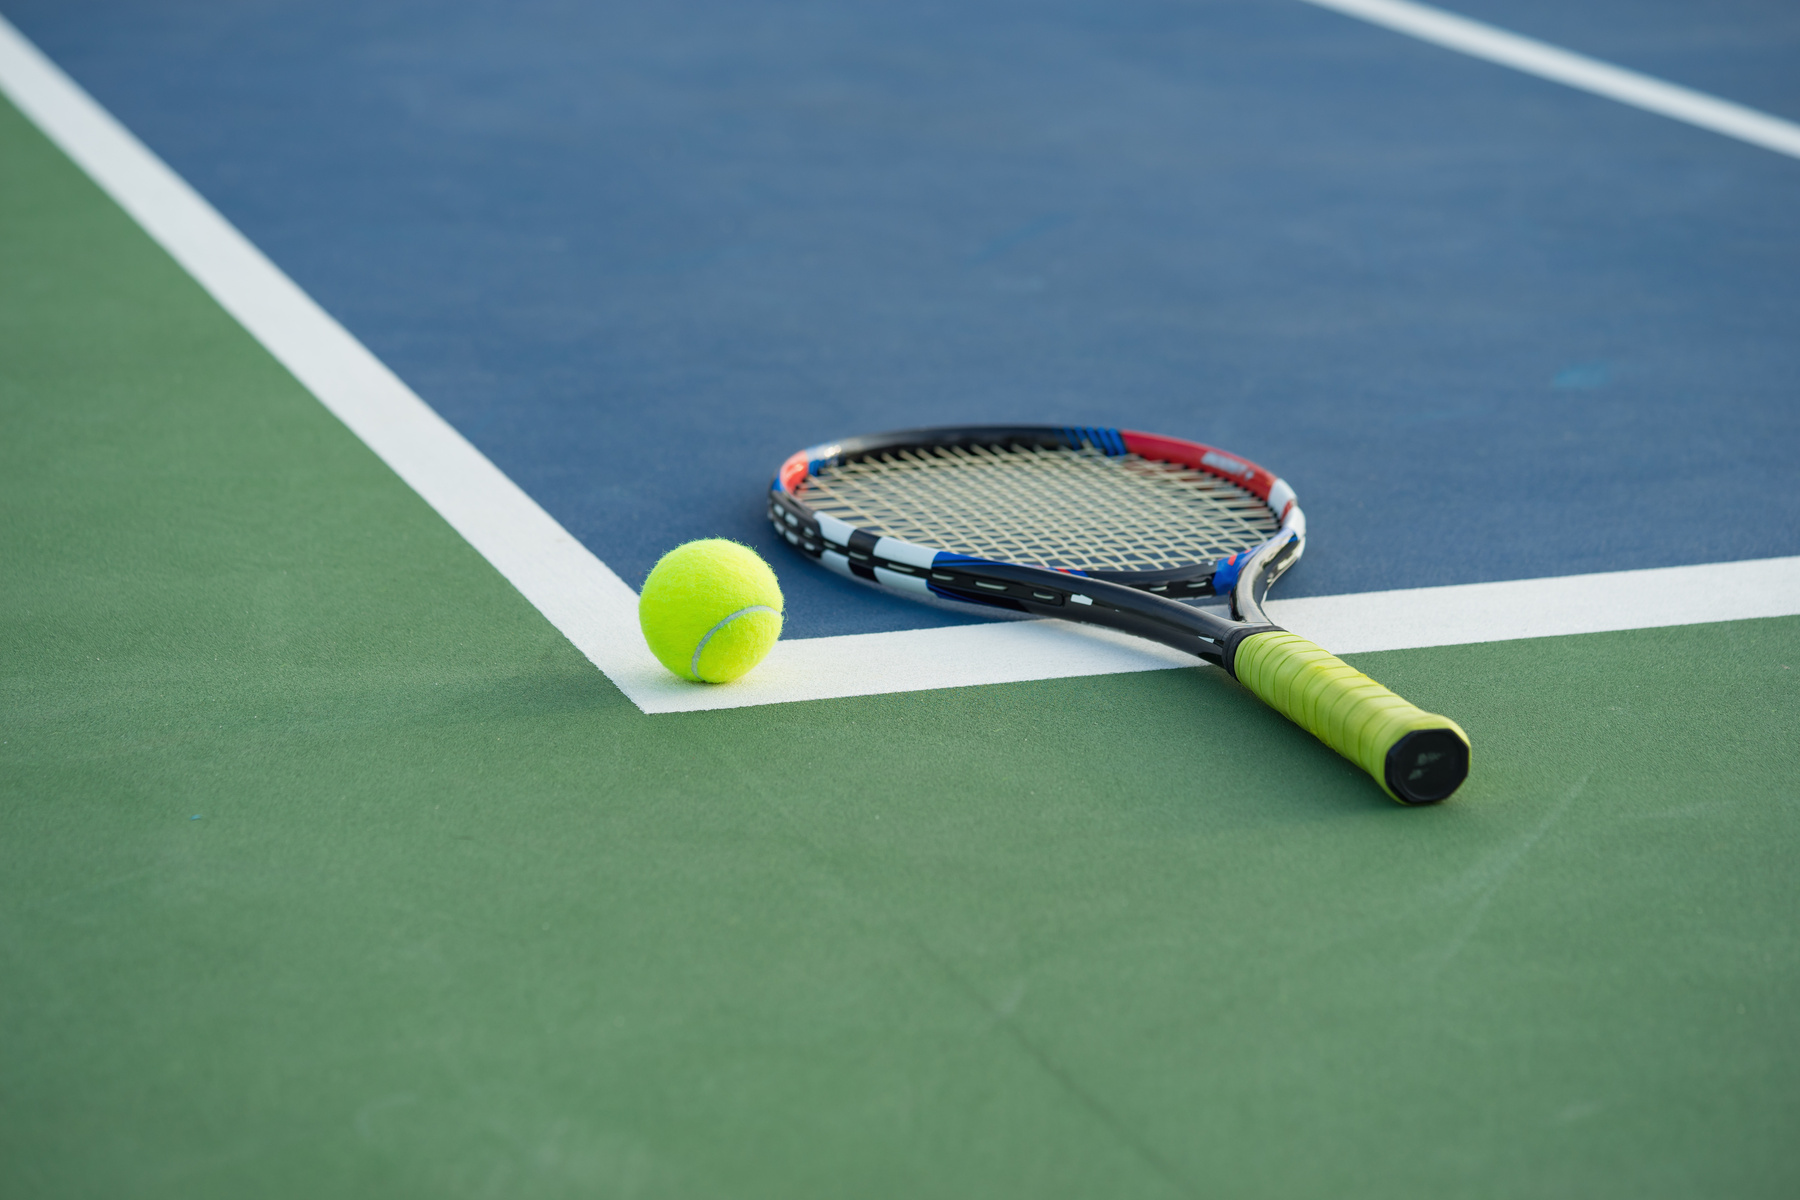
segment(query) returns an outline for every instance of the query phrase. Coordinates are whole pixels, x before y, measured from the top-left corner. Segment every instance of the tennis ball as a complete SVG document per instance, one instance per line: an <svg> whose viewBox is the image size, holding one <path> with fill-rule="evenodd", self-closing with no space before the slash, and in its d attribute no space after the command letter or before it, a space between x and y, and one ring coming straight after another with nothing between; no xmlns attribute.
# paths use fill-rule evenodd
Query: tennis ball
<svg viewBox="0 0 1800 1200"><path fill-rule="evenodd" d="M784 601L774 572L753 550L726 539L706 539L685 543L662 556L645 581L639 603L640 626L651 651L664 666L681 678L712 683L728 682L745 674L763 659L779 637Z"/></svg>

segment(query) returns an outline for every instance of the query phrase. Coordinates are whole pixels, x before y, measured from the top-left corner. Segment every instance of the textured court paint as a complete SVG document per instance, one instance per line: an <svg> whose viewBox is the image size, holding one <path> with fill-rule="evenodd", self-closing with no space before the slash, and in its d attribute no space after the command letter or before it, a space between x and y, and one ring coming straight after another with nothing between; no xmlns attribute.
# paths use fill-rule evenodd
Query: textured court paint
<svg viewBox="0 0 1800 1200"><path fill-rule="evenodd" d="M920 1196L1792 1195L1800 952L1790 848L1800 836L1800 618L1357 657L1354 665L1464 722L1483 751L1476 778L1446 807L1398 810L1356 770L1212 671L1184 670L644 719L450 529L330 417L12 112L0 107L0 421L0 1193L37 1197ZM948 781L922 787L921 762L949 764Z"/></svg>
<svg viewBox="0 0 1800 1200"><path fill-rule="evenodd" d="M260 0L252 7L139 0L10 0L6 13L599 558L634 585L672 544L722 534L801 565L763 521L762 494L784 454L848 432L978 419L1123 424L1215 443L1278 470L1299 492L1314 540L1283 594L1310 596L1800 554L1800 414L1790 382L1800 376L1800 162L1288 0L974 0L855 5L816 0L572 4L564 0ZM1800 117L1800 28L1770 3L1608 2L1631 45L1572 31L1568 45ZM940 626L946 614L804 570L793 576L791 638ZM1483 0L1481 19L1537 33L1567 25L1510 12L1528 0ZM1553 384L1568 366L1609 362L1606 384L1574 393ZM1758 520L1722 520L1717 496L1759 496ZM1740 63L1763 64L1754 93L1734 90ZM669 487L666 452L687 469L681 488Z"/></svg>
<svg viewBox="0 0 1800 1200"><path fill-rule="evenodd" d="M634 634L636 599L631 588L462 437L117 122L0 18L0 86L230 313L646 712L681 711L1189 665L1188 657L1128 637L1063 625L1006 626L987 624L786 641L753 678L729 690L676 687ZM1710 565L1275 601L1273 617L1342 653L1789 614L1800 611L1800 558Z"/></svg>
<svg viewBox="0 0 1800 1200"><path fill-rule="evenodd" d="M0 18L0 88L318 399L420 495L600 668L615 680L653 670L652 660L634 633L636 597L630 588L482 455L151 152Z"/></svg>

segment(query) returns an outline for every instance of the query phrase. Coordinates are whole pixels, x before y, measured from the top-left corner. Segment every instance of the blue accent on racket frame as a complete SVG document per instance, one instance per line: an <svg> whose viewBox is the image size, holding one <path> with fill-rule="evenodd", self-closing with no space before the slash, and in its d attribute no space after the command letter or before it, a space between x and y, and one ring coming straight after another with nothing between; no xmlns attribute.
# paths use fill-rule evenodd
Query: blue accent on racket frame
<svg viewBox="0 0 1800 1200"><path fill-rule="evenodd" d="M951 592L941 588L935 584L928 583L927 587L931 593L940 599L958 604L1015 611L1014 606L968 594Z"/></svg>
<svg viewBox="0 0 1800 1200"><path fill-rule="evenodd" d="M1243 565L1249 558L1250 552L1246 551L1220 561L1216 566L1212 579L1213 592L1217 595L1227 595L1236 584Z"/></svg>
<svg viewBox="0 0 1800 1200"><path fill-rule="evenodd" d="M1065 427L1062 432L1074 448L1078 449L1085 444L1090 444L1108 456L1121 456L1127 453L1122 437L1117 429L1098 427Z"/></svg>

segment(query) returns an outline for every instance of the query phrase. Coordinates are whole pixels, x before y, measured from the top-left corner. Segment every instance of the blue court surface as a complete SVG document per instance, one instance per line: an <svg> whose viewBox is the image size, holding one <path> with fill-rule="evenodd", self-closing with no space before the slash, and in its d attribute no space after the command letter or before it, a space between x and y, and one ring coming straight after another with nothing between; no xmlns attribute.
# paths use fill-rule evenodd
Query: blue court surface
<svg viewBox="0 0 1800 1200"><path fill-rule="evenodd" d="M1800 251L1800 6L1783 0L1346 0L921 0L917 3L512 0L0 0L0 1196L739 1197L1793 1197L1800 1186ZM1278 590L1304 633L1470 734L1469 782L1444 805L1406 809L1223 672L1124 636L919 606L809 565L766 525L769 480L793 451L859 433L976 422L1142 430L1234 450L1288 481L1311 539ZM718 535L762 552L786 592L784 639L756 673L715 689L674 680L641 644L631 591L676 543Z"/></svg>
<svg viewBox="0 0 1800 1200"><path fill-rule="evenodd" d="M599 558L636 586L662 551L693 536L733 536L782 561L760 495L781 458L827 438L918 425L987 422L1098 424L1168 433L1228 447L1292 481L1311 518L1312 546L1281 594L1327 594L1770 557L1800 553L1800 335L1800 169L1793 159L1295 2L846 5L777 4L19 3L10 18ZM1787 4L1478 5L1475 15L1783 115L1800 116L1800 19ZM799 568L788 572L791 637L908 628L957 620Z"/></svg>

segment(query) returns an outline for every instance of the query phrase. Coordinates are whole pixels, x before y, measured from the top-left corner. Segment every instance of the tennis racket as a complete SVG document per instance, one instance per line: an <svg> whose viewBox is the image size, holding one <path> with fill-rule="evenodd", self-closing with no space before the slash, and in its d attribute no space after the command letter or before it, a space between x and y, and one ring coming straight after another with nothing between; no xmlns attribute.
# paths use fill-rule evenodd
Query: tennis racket
<svg viewBox="0 0 1800 1200"><path fill-rule="evenodd" d="M1437 803L1452 794L1467 776L1470 744L1459 725L1423 711L1303 637L1270 623L1261 606L1270 587L1304 551L1306 521L1290 486L1239 456L1186 440L1105 428L984 426L928 428L846 439L800 451L784 461L771 487L768 516L787 543L831 570L904 596L998 615L1052 617L1106 626L1163 643L1222 667L1257 696L1363 769L1395 800L1412 805Z"/></svg>

